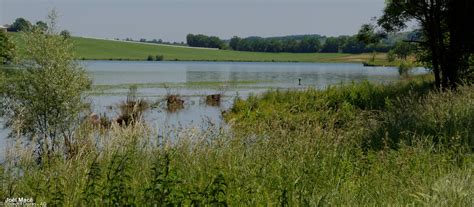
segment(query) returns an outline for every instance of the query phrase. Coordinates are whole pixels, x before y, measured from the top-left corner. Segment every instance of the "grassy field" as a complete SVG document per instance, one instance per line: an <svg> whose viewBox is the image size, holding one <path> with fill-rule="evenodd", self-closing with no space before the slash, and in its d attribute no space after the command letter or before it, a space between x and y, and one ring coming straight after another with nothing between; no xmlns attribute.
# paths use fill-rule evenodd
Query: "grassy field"
<svg viewBox="0 0 474 207"><path fill-rule="evenodd" d="M75 52L78 59L93 60L146 60L149 55L155 56L158 55L164 55L164 60L197 61L237 61L260 62L352 62L361 63L368 60L373 56L370 54L360 54L322 53L271 53L249 52L222 50L214 50L194 48L177 47L162 45L143 44L139 43L76 37L71 38L75 44ZM397 64L386 62L386 54L379 54L376 59L376 65L392 65ZM20 47L24 47L19 33L8 33L12 38Z"/></svg>
<svg viewBox="0 0 474 207"><path fill-rule="evenodd" d="M52 206L472 206L474 202L474 102L474 86L462 86L455 92L434 92L431 77L422 77L388 85L378 85L367 82L328 88L322 91L309 89L304 91L272 91L243 100L236 100L232 109L225 114L226 120L232 127L231 131L221 128L210 128L202 133L198 130L179 131L179 137L157 136L144 122L125 128L114 125L110 128L100 129L86 123L76 131L72 151L66 158L62 153L43 157L40 165L33 154L34 150L19 143L12 148L6 162L0 165L0 200L13 197L32 197L36 203L44 202Z"/></svg>

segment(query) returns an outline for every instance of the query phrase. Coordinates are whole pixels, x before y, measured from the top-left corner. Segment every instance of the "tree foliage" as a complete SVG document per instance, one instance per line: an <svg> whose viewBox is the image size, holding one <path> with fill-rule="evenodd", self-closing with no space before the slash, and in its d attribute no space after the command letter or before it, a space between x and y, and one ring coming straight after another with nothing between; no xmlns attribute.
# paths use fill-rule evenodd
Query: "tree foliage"
<svg viewBox="0 0 474 207"><path fill-rule="evenodd" d="M47 23L46 23L43 21L37 21L35 26L34 27L34 28L39 30L45 32L48 30L48 26Z"/></svg>
<svg viewBox="0 0 474 207"><path fill-rule="evenodd" d="M404 60L408 59L406 58L413 53L413 48L411 44L410 46L410 43L402 41L396 43L393 49L394 54L400 59Z"/></svg>
<svg viewBox="0 0 474 207"><path fill-rule="evenodd" d="M373 55L371 61L375 61L376 53L377 52L375 48L378 46L382 39L385 39L387 36L383 31L379 30L375 24L365 24L363 25L362 25L357 35L356 36L357 40L367 45L372 45L373 47Z"/></svg>
<svg viewBox="0 0 474 207"><path fill-rule="evenodd" d="M380 43L381 40L387 37L387 36L384 32L377 30L376 26L373 24L366 24L362 25L357 35L356 36L358 40L368 45L371 44L376 44Z"/></svg>
<svg viewBox="0 0 474 207"><path fill-rule="evenodd" d="M27 32L31 30L32 28L32 23L27 20L23 18L17 18L14 22L8 29L10 31L14 32L18 32L22 31Z"/></svg>
<svg viewBox="0 0 474 207"><path fill-rule="evenodd" d="M197 47L216 48L223 49L225 45L223 41L217 37L215 36L208 36L200 34L195 35L193 34L188 34L186 38L188 46Z"/></svg>
<svg viewBox="0 0 474 207"><path fill-rule="evenodd" d="M14 44L10 41L6 32L0 30L0 64L5 64L13 62L15 55L15 48Z"/></svg>
<svg viewBox="0 0 474 207"><path fill-rule="evenodd" d="M451 87L455 88L458 83L468 76L469 70L469 58L474 50L474 43L471 38L474 36L474 30L472 26L472 19L474 19L474 2L469 0L395 0L391 1L387 1L383 16L378 20L378 24L383 27L385 31L392 32L399 31L407 27L407 23L413 21L418 23L422 35L420 39L413 40L423 50L421 60L431 67L434 74L437 87L447 88Z"/></svg>
<svg viewBox="0 0 474 207"><path fill-rule="evenodd" d="M233 37L230 41L229 45L233 50L242 51L265 52L281 52L304 53L311 53L318 52L321 48L321 44L319 38L306 36L300 40L289 38L271 38L251 37L247 38Z"/></svg>
<svg viewBox="0 0 474 207"><path fill-rule="evenodd" d="M325 42L321 52L326 53L335 53L339 52L340 48L342 45L340 40L341 40L340 38L332 37L328 38L327 38Z"/></svg>
<svg viewBox="0 0 474 207"><path fill-rule="evenodd" d="M71 37L71 33L67 30L63 30L60 32L60 36L61 36L66 39L70 38Z"/></svg>
<svg viewBox="0 0 474 207"><path fill-rule="evenodd" d="M366 52L373 49L371 47L367 47L363 42L358 41L356 37L350 37L346 39L345 38L345 42L341 49L343 53L359 53ZM374 47L373 50L378 50L378 48Z"/></svg>
<svg viewBox="0 0 474 207"><path fill-rule="evenodd" d="M396 56L393 50L390 50L387 54L387 60L388 62L392 62L395 61L396 57Z"/></svg>
<svg viewBox="0 0 474 207"><path fill-rule="evenodd" d="M374 50L381 52L387 52L392 46L384 44L374 45L369 45L357 40L356 36L349 36L327 37L316 35L304 35L302 36L295 36L295 38L289 38L293 36L283 37L276 37L268 38L254 37L242 38L235 36L229 40L229 45L233 50L242 51L265 52L279 52L302 53L339 53L339 52L356 54L375 51Z"/></svg>
<svg viewBox="0 0 474 207"><path fill-rule="evenodd" d="M61 147L74 142L73 133L75 128L82 122L84 115L85 101L84 92L89 88L91 83L86 73L74 59L72 52L72 43L57 34L55 28L56 13L54 11L49 15L50 23L48 31L35 30L25 33L23 38L27 47L24 55L18 63L19 71L13 76L7 79L2 86L3 90L0 113L6 119L6 124L17 133L33 140L39 147L38 154L49 153L61 149Z"/></svg>

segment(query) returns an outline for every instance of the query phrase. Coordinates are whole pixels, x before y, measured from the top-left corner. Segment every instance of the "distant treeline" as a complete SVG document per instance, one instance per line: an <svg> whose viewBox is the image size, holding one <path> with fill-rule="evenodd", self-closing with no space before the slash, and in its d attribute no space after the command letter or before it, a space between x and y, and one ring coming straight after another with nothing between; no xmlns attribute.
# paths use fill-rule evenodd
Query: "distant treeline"
<svg viewBox="0 0 474 207"><path fill-rule="evenodd" d="M192 47L197 47L214 48L225 49L226 44L219 38L215 36L208 36L200 34L195 35L193 34L188 34L186 37L187 44Z"/></svg>
<svg viewBox="0 0 474 207"><path fill-rule="evenodd" d="M375 51L380 52L387 52L392 49L395 41L394 39L399 37L392 36L376 45L371 44L367 45L357 40L356 36L348 36L328 37L317 35L302 35L264 38L260 37L253 37L241 38L236 36L227 41L222 40L214 36L188 34L186 39L189 46L200 47L204 47L224 49L230 49L238 51L267 52L311 53L351 53L355 54L371 52Z"/></svg>
<svg viewBox="0 0 474 207"><path fill-rule="evenodd" d="M131 38L126 38L122 40L125 41L137 42L148 43L157 44L174 45L183 46L187 46L187 44L183 42L170 42L164 41L161 39L156 39L148 40L144 38L138 39L140 40L135 40ZM115 40L120 40L119 38L115 38Z"/></svg>
<svg viewBox="0 0 474 207"><path fill-rule="evenodd" d="M310 53L319 52L321 49L321 44L318 38L314 37L306 37L302 40L288 39L264 38L257 37L243 38L237 37L233 37L229 43L230 48L234 50L243 51L266 52L282 52L305 53Z"/></svg>
<svg viewBox="0 0 474 207"><path fill-rule="evenodd" d="M307 36L302 38L262 38L254 37L246 38L234 37L230 40L229 45L233 50L242 51L265 52L279 52L302 53L318 53L316 52L327 53L363 53L375 51L380 52L386 52L390 50L392 46L385 44L378 44L377 46L371 45L367 45L361 42L359 42L355 36L324 37L312 36Z"/></svg>
<svg viewBox="0 0 474 207"><path fill-rule="evenodd" d="M15 20L11 25L4 25L7 27L7 31L12 32L29 32L34 30L38 30L44 32L48 31L48 24L42 21L38 21L34 24L32 24L29 20L20 17ZM59 34L66 38L67 38L71 37L71 33L67 30L62 30Z"/></svg>
<svg viewBox="0 0 474 207"><path fill-rule="evenodd" d="M5 25L7 26L7 30L11 32L22 32L20 31L26 32L30 31L34 29L38 29L44 31L48 30L48 26L45 22L41 21L37 21L36 24L32 24L31 22L24 18L18 18L10 25Z"/></svg>

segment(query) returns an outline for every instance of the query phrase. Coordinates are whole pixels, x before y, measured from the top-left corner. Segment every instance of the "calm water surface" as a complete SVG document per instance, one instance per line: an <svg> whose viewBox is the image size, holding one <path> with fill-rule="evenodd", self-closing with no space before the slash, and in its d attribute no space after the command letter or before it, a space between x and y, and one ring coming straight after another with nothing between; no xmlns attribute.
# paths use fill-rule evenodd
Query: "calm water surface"
<svg viewBox="0 0 474 207"><path fill-rule="evenodd" d="M82 63L93 79L94 89L91 93L90 99L93 111L97 113L105 113L112 118L118 115L117 107L119 103L126 100L127 88L135 83L138 87L138 96L158 106L149 110L144 117L148 124L158 128L201 127L210 123L217 124L221 123L221 112L231 106L234 98L238 96L245 98L250 94L258 94L270 89L285 89L323 88L330 85L368 80L374 82L387 83L399 79L398 69L391 67L365 67L361 64L331 63L252 63L230 62L132 62L110 61L87 61ZM185 101L185 108L179 111L171 113L166 110L164 99L167 94L179 94ZM205 95L220 93L224 95L223 101L219 107L205 105ZM7 130L0 130L0 151L4 150ZM413 73L424 73L425 69L417 68Z"/></svg>

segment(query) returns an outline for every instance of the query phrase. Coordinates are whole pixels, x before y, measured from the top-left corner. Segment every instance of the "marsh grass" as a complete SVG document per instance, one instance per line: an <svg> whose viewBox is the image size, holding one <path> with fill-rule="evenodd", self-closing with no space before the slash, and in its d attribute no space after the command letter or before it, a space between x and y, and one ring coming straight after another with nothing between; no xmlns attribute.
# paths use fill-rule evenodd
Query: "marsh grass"
<svg viewBox="0 0 474 207"><path fill-rule="evenodd" d="M81 127L76 134L78 153L73 157L65 160L61 155L48 158L39 166L30 158L28 149L18 147L2 166L0 199L23 196L32 197L38 202L68 206L171 206L305 206L336 205L367 206L412 205L471 206L474 202L473 180L472 130L474 123L474 86L462 86L455 92L437 92L431 90L432 84L430 78L418 78L389 85L380 85L365 83L336 87L330 87L322 91L309 89L304 91L271 91L259 96L251 96L247 100L237 99L226 117L233 130L211 129L202 131L184 130L176 137L161 137L157 142L156 133L142 122L126 127L119 127L115 122L106 133L98 135L87 126Z"/></svg>
<svg viewBox="0 0 474 207"><path fill-rule="evenodd" d="M118 117L114 120L120 125L124 125L127 126L133 124L140 121L142 118L143 113L147 110L150 106L149 102L142 98L138 98L137 95L137 90L138 90L137 86L133 85L131 86L130 86L126 101L119 104L120 113Z"/></svg>

